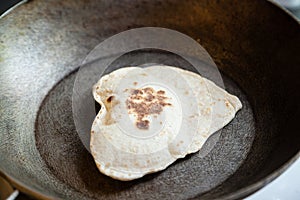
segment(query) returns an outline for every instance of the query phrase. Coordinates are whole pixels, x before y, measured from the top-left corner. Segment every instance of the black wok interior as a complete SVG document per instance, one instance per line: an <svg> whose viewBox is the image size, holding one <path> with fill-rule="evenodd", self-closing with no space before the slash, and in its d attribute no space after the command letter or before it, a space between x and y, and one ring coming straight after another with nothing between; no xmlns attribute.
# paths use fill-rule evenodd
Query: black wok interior
<svg viewBox="0 0 300 200"><path fill-rule="evenodd" d="M1 82L0 91L4 96L0 103L7 106L3 111L16 119L10 120L0 117L4 129L14 127L14 135L10 135L11 139L0 136L0 169L24 185L34 189L35 193L40 193L57 198L100 198L100 189L111 198L118 198L118 190L125 197L136 199L144 196L134 191L150 191L153 198L164 197L168 198L235 199L246 196L268 183L272 179L265 179L270 175L278 176L283 166L298 154L300 147L299 127L300 109L299 105L300 71L300 30L299 23L279 8L267 1L226 0L175 1L148 0L140 1L98 1L88 0L42 1L34 0L21 6L9 15L0 20L0 38L2 51L7 52L1 61L6 74L13 73L20 84L31 84L32 79L23 77L43 77L35 79L36 87L23 92L26 105L14 103L21 99L5 89L10 87L17 88L15 80ZM125 183L112 180L99 174L101 181L97 180L97 185L92 184L98 172L89 155L80 142L73 124L70 107L72 87L76 74L76 70L87 54L100 42L112 35L128 29L146 26L155 26L173 29L188 35L198 41L209 53L221 71L228 89L242 99L244 107L235 120L220 135L220 145L208 155L205 163L194 154L174 164L164 172L150 175L138 181ZM211 181L209 178L201 188L183 181L178 171L185 173L189 163L204 163L207 167L206 177L224 173L218 170L217 164L227 157L219 158L221 150L227 151L234 157L236 151L236 160L228 156L232 165L227 167L226 180ZM170 193L168 197L162 190L179 183L184 187L194 187L196 191L188 190L191 195L181 196L177 193ZM26 137L34 139L29 151L13 148L20 132ZM160 181L163 176L176 178L162 183L171 185L160 188L151 183L155 180ZM66 175L72 170L80 173L82 177L73 177ZM36 111L36 118L26 118L30 112ZM12 112L23 107L31 107L23 112ZM23 46L10 51L8 47L19 45ZM202 171L190 171L190 175L196 174L201 175ZM38 174L44 173L46 177L44 183ZM147 185L141 190L135 188L143 184ZM14 73L16 62L19 70ZM34 127L34 131L29 131L30 127ZM12 155L21 155L10 159ZM27 100L34 96L34 101ZM191 167L195 170L203 168ZM41 156L35 159L33 155ZM83 171L82 166L88 166ZM83 181L88 184L80 185ZM25 71L30 68L30 72Z"/></svg>

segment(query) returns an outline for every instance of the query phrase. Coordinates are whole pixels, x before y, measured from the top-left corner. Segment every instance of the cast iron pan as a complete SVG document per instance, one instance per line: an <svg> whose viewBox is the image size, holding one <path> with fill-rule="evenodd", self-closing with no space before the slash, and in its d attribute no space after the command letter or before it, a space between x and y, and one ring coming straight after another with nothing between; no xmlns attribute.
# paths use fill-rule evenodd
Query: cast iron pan
<svg viewBox="0 0 300 200"><path fill-rule="evenodd" d="M33 0L19 7L0 21L0 124L1 128L0 141L0 169L19 189L40 198L85 199L93 198L104 199L185 199L190 198L213 199L239 199L256 191L278 176L299 156L300 140L298 127L300 114L299 101L300 34L299 23L278 7L267 1L256 0L250 1L243 0L229 1L210 0L192 1L159 1L155 0L133 1L87 1L81 0L47 1ZM168 28L179 31L195 39L209 52L221 71L226 89L240 98L244 106L233 121L219 133L220 140L206 156L202 157L197 153L180 160L164 171L146 176L136 181L122 182L114 180L99 173L91 156L82 144L76 132L72 116L72 89L78 67L89 52L100 42L108 37L125 30L147 26L155 26Z"/></svg>

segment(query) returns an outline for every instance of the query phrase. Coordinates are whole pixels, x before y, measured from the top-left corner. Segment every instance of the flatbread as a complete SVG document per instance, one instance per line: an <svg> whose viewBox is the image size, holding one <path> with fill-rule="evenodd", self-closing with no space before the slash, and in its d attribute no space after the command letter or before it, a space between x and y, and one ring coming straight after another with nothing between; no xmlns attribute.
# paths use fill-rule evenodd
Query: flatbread
<svg viewBox="0 0 300 200"><path fill-rule="evenodd" d="M142 177L146 174L156 172L164 169L176 160L199 150L211 134L231 121L237 110L241 109L241 104L237 97L231 95L208 80L194 73L170 66L157 65L145 68L133 67L122 68L102 77L93 88L93 94L96 101L100 103L101 108L94 121L91 130L90 148L98 169L103 173L113 178L126 181Z"/></svg>

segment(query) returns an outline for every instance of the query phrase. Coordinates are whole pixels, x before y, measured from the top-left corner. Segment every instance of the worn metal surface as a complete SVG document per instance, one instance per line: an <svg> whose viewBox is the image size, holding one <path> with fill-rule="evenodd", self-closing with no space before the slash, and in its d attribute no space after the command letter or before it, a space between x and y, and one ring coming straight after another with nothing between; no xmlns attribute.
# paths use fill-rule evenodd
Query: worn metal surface
<svg viewBox="0 0 300 200"><path fill-rule="evenodd" d="M300 138L297 134L300 112L298 103L300 82L298 78L299 70L300 29L298 23L277 7L266 1L236 1L129 1L56 1L52 0L44 1L34 0L21 6L0 20L0 120L0 170L28 189L46 196L65 199L103 197L122 197L139 198L154 197L185 198L199 196L203 199L220 198L238 198L253 192L281 173L294 156L299 156ZM173 165L164 172L148 176L135 182L125 183L111 180L97 172L90 157L79 140L72 123L70 96L74 74L66 76L78 67L90 50L105 38L121 31L141 26L158 26L178 30L196 39L206 48L222 71L236 82L238 86L229 80L227 87L239 96L245 104L249 101L253 110L253 116L250 107L246 107L232 123L226 127L219 144L205 158L200 160L194 155ZM255 125L248 121L255 118ZM242 112L250 112L244 116Z"/></svg>

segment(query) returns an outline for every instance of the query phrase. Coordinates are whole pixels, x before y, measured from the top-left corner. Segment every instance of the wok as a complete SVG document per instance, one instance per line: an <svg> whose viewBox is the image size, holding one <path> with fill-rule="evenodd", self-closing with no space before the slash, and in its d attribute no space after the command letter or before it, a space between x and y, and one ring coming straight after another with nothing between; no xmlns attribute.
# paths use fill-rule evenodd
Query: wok
<svg viewBox="0 0 300 200"><path fill-rule="evenodd" d="M300 34L299 23L286 12L271 2L258 0L248 1L244 0L224 1L215 0L187 1L160 1L156 0L132 1L101 1L85 0L45 1L33 0L21 6L0 20L0 128L0 171L11 183L22 191L38 198L53 199L88 199L92 198L105 199L185 199L189 198L214 199L238 199L249 195L267 184L279 175L299 157L300 141L298 125L300 114L299 100ZM197 40L210 54L222 73L226 89L240 98L244 106L233 121L219 132L219 141L206 156L202 157L197 153L180 160L162 172L148 175L138 180L127 182L114 180L99 173L90 154L84 147L77 134L72 117L72 89L78 68L89 52L100 42L108 37L125 30L144 26L164 27L179 31Z"/></svg>

